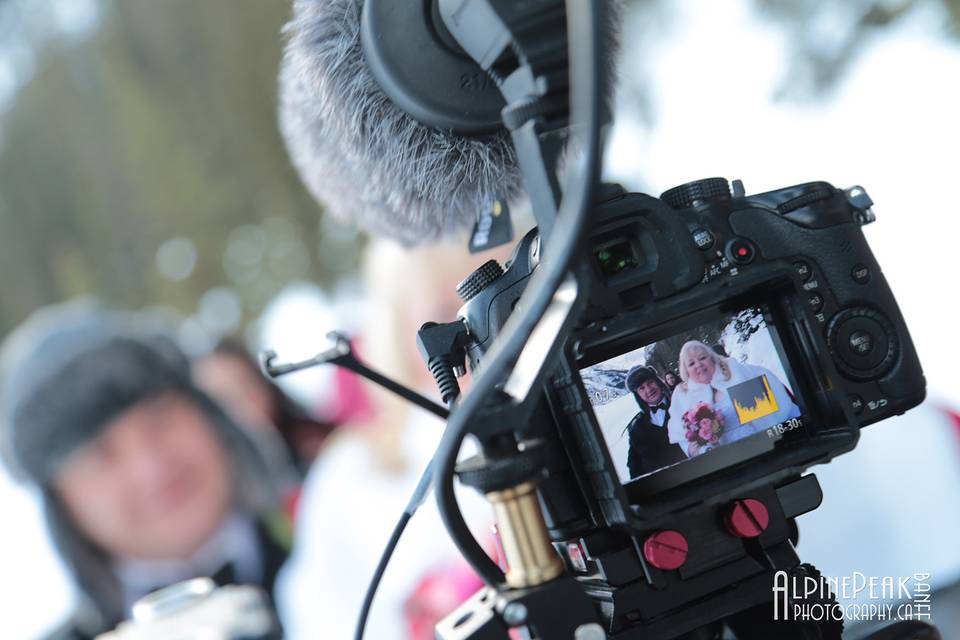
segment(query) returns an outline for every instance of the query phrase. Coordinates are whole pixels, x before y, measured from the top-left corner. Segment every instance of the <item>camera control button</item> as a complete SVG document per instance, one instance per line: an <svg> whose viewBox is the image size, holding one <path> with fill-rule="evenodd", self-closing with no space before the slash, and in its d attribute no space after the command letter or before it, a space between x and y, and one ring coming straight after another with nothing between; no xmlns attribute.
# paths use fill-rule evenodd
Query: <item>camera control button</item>
<svg viewBox="0 0 960 640"><path fill-rule="evenodd" d="M858 284L865 285L871 280L872 273L867 265L859 264L852 269L851 274L854 281Z"/></svg>
<svg viewBox="0 0 960 640"><path fill-rule="evenodd" d="M698 227L691 232L695 244L700 250L705 251L713 247L716 241L716 238L714 234L708 230L701 227Z"/></svg>
<svg viewBox="0 0 960 640"><path fill-rule="evenodd" d="M799 260L792 263L796 272L801 278L804 283L808 282L813 276L813 270L811 266L807 261Z"/></svg>
<svg viewBox="0 0 960 640"><path fill-rule="evenodd" d="M874 336L867 331L861 330L857 330L850 334L849 341L850 348L853 353L860 356L867 356L873 350L875 342Z"/></svg>
<svg viewBox="0 0 960 640"><path fill-rule="evenodd" d="M726 253L728 258L736 264L743 265L751 263L756 258L756 250L753 244L744 238L733 238L726 244Z"/></svg>
<svg viewBox="0 0 960 640"><path fill-rule="evenodd" d="M860 416L863 412L865 407L864 399L860 396L855 394L848 395L848 401L852 410L856 416Z"/></svg>
<svg viewBox="0 0 960 640"><path fill-rule="evenodd" d="M730 200L731 194L728 181L723 178L709 178L688 183L675 187L663 193L660 198L672 208L676 210L681 210L707 203Z"/></svg>
<svg viewBox="0 0 960 640"><path fill-rule="evenodd" d="M456 288L458 296L462 299L464 303L468 302L496 280L503 275L504 271L496 260L489 260L478 268L466 278L458 284Z"/></svg>
<svg viewBox="0 0 960 640"><path fill-rule="evenodd" d="M899 346L895 328L881 312L873 309L860 307L843 310L833 317L827 329L828 342L832 356L840 371L848 378L860 381L880 378L890 370L894 363Z"/></svg>
<svg viewBox="0 0 960 640"><path fill-rule="evenodd" d="M808 304L814 314L820 313L823 309L825 305L825 301L821 295L814 293L809 295L807 299Z"/></svg>

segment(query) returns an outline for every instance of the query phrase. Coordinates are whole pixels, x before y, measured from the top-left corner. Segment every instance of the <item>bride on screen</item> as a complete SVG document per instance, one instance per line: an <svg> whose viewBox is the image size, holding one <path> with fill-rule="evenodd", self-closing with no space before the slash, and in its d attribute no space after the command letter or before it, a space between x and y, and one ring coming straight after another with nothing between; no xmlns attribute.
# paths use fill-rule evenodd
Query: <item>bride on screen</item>
<svg viewBox="0 0 960 640"><path fill-rule="evenodd" d="M702 342L694 340L685 343L680 350L678 366L682 382L674 390L671 401L671 415L668 425L668 437L671 443L678 443L691 458L702 453L704 448L695 442L688 442L683 417L686 412L702 401L722 417L724 427L716 446L731 443L800 415L800 410L789 391L778 377L766 367L739 362L731 358L721 356ZM757 392L763 400L759 403Z"/></svg>

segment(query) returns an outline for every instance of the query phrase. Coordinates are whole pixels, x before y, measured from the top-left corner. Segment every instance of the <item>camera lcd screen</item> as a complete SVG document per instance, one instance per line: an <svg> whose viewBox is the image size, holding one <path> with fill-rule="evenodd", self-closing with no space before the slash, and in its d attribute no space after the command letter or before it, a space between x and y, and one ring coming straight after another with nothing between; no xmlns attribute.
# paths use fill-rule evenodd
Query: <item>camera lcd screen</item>
<svg viewBox="0 0 960 640"><path fill-rule="evenodd" d="M720 315L717 319L674 334L579 370L620 480L625 483L676 465L698 464L703 467L723 466L769 450L785 433L802 427L803 409L790 381L792 377L778 337L759 306Z"/></svg>

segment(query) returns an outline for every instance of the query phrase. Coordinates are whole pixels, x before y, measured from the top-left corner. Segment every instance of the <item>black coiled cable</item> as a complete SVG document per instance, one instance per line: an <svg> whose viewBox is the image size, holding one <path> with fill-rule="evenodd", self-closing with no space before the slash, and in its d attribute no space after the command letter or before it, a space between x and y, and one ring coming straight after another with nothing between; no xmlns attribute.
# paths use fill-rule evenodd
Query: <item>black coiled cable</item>
<svg viewBox="0 0 960 640"><path fill-rule="evenodd" d="M567 0L566 4L571 72L571 129L575 135L580 126L587 132L583 146L585 165L580 172L572 172L572 178L564 194L545 255L516 308L486 355L480 375L475 379L472 389L452 413L434 458L438 507L449 534L465 558L488 585L497 586L504 580L503 572L485 552L470 532L457 505L454 493L454 475L456 459L472 419L496 390L497 385L508 375L515 361L567 274L579 242L599 173L602 106L600 84L604 75L602 67L599 0Z"/></svg>

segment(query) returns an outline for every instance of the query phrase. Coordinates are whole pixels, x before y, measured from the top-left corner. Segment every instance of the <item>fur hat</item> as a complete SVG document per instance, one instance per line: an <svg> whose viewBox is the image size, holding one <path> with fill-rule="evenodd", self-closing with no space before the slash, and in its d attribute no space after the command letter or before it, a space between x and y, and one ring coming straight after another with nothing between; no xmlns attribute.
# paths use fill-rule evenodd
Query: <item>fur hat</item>
<svg viewBox="0 0 960 640"><path fill-rule="evenodd" d="M649 380L655 380L662 385L662 381L656 372L652 367L642 365L631 368L628 372L624 382L624 386L628 392L632 393L643 383Z"/></svg>
<svg viewBox="0 0 960 640"><path fill-rule="evenodd" d="M37 484L49 485L63 460L73 451L97 437L114 418L141 401L171 390L194 396L186 360L169 341L158 336L139 339L117 335L86 336L85 332L69 333L38 347L25 367L36 366L44 368L43 374L27 383L11 381L12 390L6 403L10 453L17 468ZM82 349L72 349L78 345L69 344L60 351L57 343L64 339L81 340L95 337Z"/></svg>
<svg viewBox="0 0 960 640"><path fill-rule="evenodd" d="M234 464L234 498L238 508L255 516L266 514L279 505L278 487L274 486L264 460L251 439L217 404L192 384L188 359L169 336L145 324L146 318L106 311L87 300L48 307L36 312L8 337L0 351L0 421L3 458L15 475L40 485L51 535L80 589L81 608L92 620L73 622L96 629L105 621L118 622L123 613L118 584L110 569L109 558L80 532L61 502L53 484L60 465L70 453L98 436L116 416L143 400L171 391L185 395L202 410Z"/></svg>

